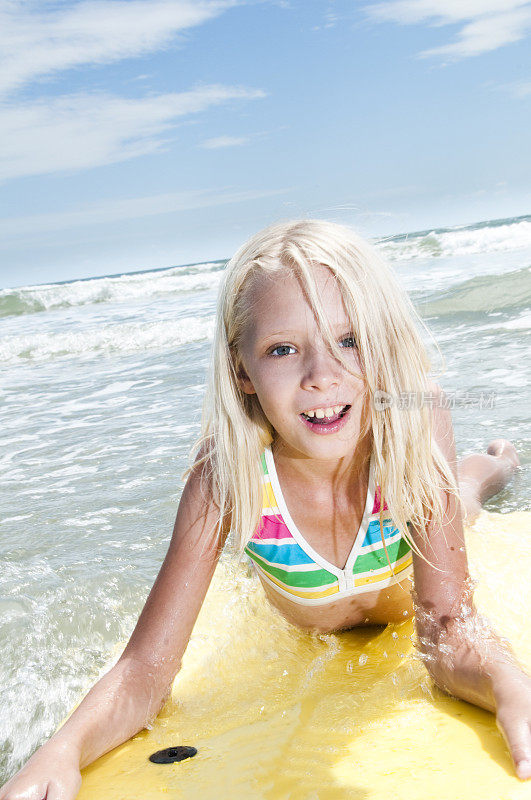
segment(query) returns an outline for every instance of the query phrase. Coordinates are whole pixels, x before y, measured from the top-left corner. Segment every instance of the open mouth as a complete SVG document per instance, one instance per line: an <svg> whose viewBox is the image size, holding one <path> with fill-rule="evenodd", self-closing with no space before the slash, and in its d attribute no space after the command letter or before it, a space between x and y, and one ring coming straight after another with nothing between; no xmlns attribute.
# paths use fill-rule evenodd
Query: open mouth
<svg viewBox="0 0 531 800"><path fill-rule="evenodd" d="M321 426L325 426L334 424L344 417L351 407L349 404L342 406L336 406L332 408L318 409L300 414L304 421L312 425Z"/></svg>

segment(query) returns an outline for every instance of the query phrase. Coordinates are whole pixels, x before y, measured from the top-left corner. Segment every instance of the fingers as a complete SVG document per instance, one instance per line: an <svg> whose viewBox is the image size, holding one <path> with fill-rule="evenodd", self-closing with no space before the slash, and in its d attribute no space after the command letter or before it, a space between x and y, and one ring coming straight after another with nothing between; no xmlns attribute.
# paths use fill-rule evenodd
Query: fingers
<svg viewBox="0 0 531 800"><path fill-rule="evenodd" d="M522 780L526 780L531 778L531 761L522 761L516 766L516 771L517 777Z"/></svg>
<svg viewBox="0 0 531 800"><path fill-rule="evenodd" d="M39 784L27 785L23 785L13 779L2 787L0 794L0 800L48 800L48 785L46 782Z"/></svg>
<svg viewBox="0 0 531 800"><path fill-rule="evenodd" d="M48 787L47 795L46 796L46 800L66 800L71 798L72 794L66 792L64 787L55 784L51 782Z"/></svg>
<svg viewBox="0 0 531 800"><path fill-rule="evenodd" d="M73 800L78 793L81 786L81 775L76 776L75 780L66 780L60 784L50 781L45 800Z"/></svg>
<svg viewBox="0 0 531 800"><path fill-rule="evenodd" d="M529 724L526 719L515 719L512 717L507 720L498 718L497 723L500 730L505 739L516 768L517 777L523 780L531 778L531 732Z"/></svg>
<svg viewBox="0 0 531 800"><path fill-rule="evenodd" d="M81 776L78 771L74 774L69 774L62 779L58 780L48 780L35 782L23 780L23 775L18 774L7 783L0 790L0 800L74 800L80 789L81 785Z"/></svg>

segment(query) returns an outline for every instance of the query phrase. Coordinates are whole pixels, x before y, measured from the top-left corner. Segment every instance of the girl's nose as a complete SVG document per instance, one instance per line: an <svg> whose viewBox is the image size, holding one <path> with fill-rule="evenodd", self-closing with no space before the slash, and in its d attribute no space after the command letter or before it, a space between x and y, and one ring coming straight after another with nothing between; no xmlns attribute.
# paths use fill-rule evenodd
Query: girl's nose
<svg viewBox="0 0 531 800"><path fill-rule="evenodd" d="M341 365L333 355L325 349L316 348L311 351L305 363L305 367L301 384L302 388L309 390L315 389L325 391L331 387L339 385Z"/></svg>

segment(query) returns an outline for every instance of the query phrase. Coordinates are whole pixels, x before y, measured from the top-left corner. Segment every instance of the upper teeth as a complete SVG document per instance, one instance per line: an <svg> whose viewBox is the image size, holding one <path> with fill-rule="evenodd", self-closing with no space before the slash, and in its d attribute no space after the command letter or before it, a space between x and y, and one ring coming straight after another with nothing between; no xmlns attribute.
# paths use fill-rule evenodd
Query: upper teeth
<svg viewBox="0 0 531 800"><path fill-rule="evenodd" d="M311 417L315 417L319 419L325 418L330 418L339 413L343 408L342 404L337 406L326 408L312 410L303 412L306 416Z"/></svg>

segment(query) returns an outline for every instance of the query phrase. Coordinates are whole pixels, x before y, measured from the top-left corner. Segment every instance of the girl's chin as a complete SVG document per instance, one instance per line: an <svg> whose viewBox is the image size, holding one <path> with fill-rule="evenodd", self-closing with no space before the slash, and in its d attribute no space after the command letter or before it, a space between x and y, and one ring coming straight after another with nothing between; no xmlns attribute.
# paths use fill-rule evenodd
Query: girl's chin
<svg viewBox="0 0 531 800"><path fill-rule="evenodd" d="M291 431L284 435L276 430L274 439L276 448L283 451L285 455L291 454L303 455L308 458L323 459L338 459L351 455L359 439L359 429L353 433L346 428L336 435L328 436L307 434L304 429L295 437Z"/></svg>

